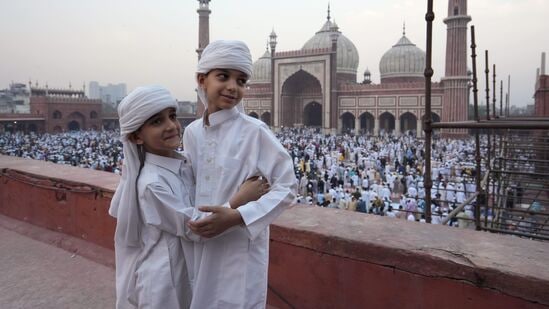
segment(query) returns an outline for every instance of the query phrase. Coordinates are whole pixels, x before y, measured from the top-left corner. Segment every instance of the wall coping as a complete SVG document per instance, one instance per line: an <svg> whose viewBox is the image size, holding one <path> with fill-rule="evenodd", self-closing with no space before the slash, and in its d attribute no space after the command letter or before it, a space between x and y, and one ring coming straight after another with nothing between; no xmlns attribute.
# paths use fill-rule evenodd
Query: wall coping
<svg viewBox="0 0 549 309"><path fill-rule="evenodd" d="M339 256L392 268L423 276L443 278L462 281L478 287L496 290L504 294L549 305L549 268L546 263L549 256L549 243L510 236L421 223L342 210L308 206L296 205L284 212L271 227L271 240L307 248L325 254Z"/></svg>
<svg viewBox="0 0 549 309"><path fill-rule="evenodd" d="M71 182L84 184L99 188L105 191L114 193L121 177L115 173L101 171L85 168L80 168L67 165L52 163L52 162L21 158L12 156L0 155L0 170L9 169L29 174L43 178L61 180L65 180Z"/></svg>

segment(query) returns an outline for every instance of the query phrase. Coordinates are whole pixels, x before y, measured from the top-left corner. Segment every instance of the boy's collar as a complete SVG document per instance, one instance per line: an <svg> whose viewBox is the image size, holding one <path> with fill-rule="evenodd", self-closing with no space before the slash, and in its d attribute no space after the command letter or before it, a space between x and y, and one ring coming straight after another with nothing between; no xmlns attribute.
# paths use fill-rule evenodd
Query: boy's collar
<svg viewBox="0 0 549 309"><path fill-rule="evenodd" d="M169 170L175 174L179 174L179 169L180 171L181 165L188 159L182 154L174 151L174 157L169 157L161 156L151 153L147 152L146 154L145 161L152 164L162 167Z"/></svg>
<svg viewBox="0 0 549 309"><path fill-rule="evenodd" d="M205 117L206 117L207 110L205 111L203 125L206 127L213 127L222 123L229 119L233 118L234 117L240 113L240 112L236 107L236 106L230 109L221 110L208 115L208 119L209 125L206 125Z"/></svg>

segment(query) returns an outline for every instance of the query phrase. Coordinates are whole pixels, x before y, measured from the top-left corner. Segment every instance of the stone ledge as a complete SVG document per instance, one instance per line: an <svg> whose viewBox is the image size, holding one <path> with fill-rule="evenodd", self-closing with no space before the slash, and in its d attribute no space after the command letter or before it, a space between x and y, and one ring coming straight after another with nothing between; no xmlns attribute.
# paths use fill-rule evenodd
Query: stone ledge
<svg viewBox="0 0 549 309"><path fill-rule="evenodd" d="M549 268L546 261L549 256L549 243L519 238L512 236L458 229L437 225L432 225L332 209L297 205L284 212L271 227L271 240L309 249L319 253L341 257L387 267L422 276L448 279L465 282L480 288L491 289L510 296L549 306Z"/></svg>

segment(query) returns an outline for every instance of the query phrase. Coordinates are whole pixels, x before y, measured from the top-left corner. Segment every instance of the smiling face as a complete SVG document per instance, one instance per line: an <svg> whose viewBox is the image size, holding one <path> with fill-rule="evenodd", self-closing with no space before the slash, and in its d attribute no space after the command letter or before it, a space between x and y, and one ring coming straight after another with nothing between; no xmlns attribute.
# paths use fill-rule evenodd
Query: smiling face
<svg viewBox="0 0 549 309"><path fill-rule="evenodd" d="M176 117L176 112L175 108L167 108L149 118L138 130L130 135L130 140L137 144L143 144L146 151L161 156L172 157L174 152L180 144L181 140L181 126Z"/></svg>
<svg viewBox="0 0 549 309"><path fill-rule="evenodd" d="M241 71L230 69L215 69L205 74L199 74L197 78L199 86L204 89L208 102L208 113L210 114L220 110L229 109L235 106L243 97L245 90L246 83L248 79L247 75Z"/></svg>

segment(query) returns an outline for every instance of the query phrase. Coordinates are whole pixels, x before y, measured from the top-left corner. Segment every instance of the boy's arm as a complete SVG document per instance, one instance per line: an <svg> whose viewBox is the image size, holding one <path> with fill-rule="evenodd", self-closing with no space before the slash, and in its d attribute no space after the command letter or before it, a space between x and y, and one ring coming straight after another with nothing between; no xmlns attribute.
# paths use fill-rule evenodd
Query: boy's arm
<svg viewBox="0 0 549 309"><path fill-rule="evenodd" d="M244 223L240 214L235 209L251 201L255 201L268 191L270 186L265 179L261 179L257 176L248 179L241 185L237 193L232 196L229 202L221 206L203 206L198 209L204 213L209 213L209 215L201 219L195 221L191 221L188 225L192 232L203 237L211 238L233 230L230 228Z"/></svg>
<svg viewBox="0 0 549 309"><path fill-rule="evenodd" d="M193 208L189 201L188 207L181 207L184 202L180 200L172 193L170 189L163 185L158 183L153 183L146 186L143 193L143 198L139 200L146 201L146 205L140 205L144 215L143 220L145 224L149 224L169 233L183 238L189 241L200 241L200 237L192 233L186 224L191 220L193 212ZM178 208L173 206L179 206Z"/></svg>
<svg viewBox="0 0 549 309"><path fill-rule="evenodd" d="M245 225L246 230L250 238L253 239L280 215L285 208L293 203L297 192L297 182L295 176L293 164L290 156L273 134L266 126L259 127L259 132L256 143L258 151L257 156L257 168L261 175L266 178L270 185L270 191L257 200L248 203L236 209L240 214Z"/></svg>

